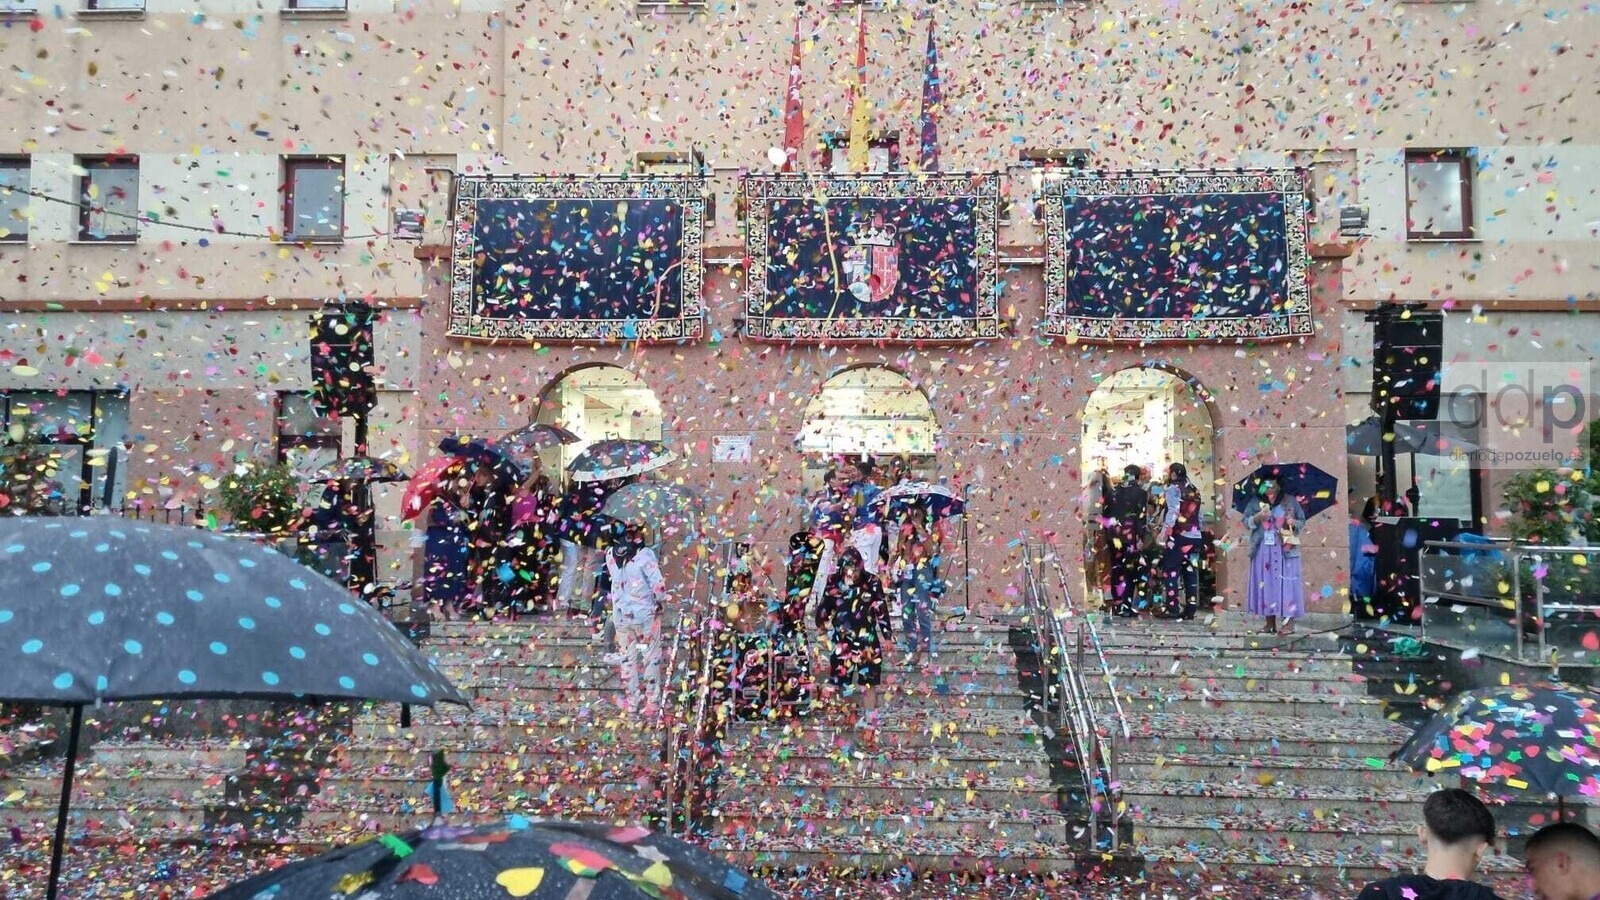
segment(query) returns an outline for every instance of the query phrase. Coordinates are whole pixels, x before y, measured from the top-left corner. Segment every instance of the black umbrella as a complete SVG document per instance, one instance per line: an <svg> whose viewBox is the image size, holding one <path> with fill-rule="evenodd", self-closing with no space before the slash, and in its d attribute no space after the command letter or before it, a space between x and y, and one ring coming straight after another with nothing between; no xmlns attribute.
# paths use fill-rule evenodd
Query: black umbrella
<svg viewBox="0 0 1600 900"><path fill-rule="evenodd" d="M1271 479L1277 481L1284 493L1295 498L1299 503L1307 518L1311 518L1332 507L1336 501L1338 479L1310 463L1281 463L1261 466L1250 475L1234 484L1233 506L1240 514L1247 510L1252 499L1261 495L1264 484Z"/></svg>
<svg viewBox="0 0 1600 900"><path fill-rule="evenodd" d="M662 468L677 459L677 455L660 442L625 439L606 439L593 443L569 463L568 471L573 482L604 481L642 474Z"/></svg>
<svg viewBox="0 0 1600 900"><path fill-rule="evenodd" d="M370 457L359 456L336 460L318 469L308 480L315 482L390 483L408 480L409 476L393 461Z"/></svg>
<svg viewBox="0 0 1600 900"><path fill-rule="evenodd" d="M481 467L487 468L500 483L507 485L515 485L524 480L525 476L521 468L504 449L495 447L480 439L465 440L455 437L447 437L440 442L438 446L441 451L464 459Z"/></svg>
<svg viewBox="0 0 1600 900"><path fill-rule="evenodd" d="M560 426L541 423L534 423L500 437L489 443L488 447L505 455L518 465L524 473L531 472L539 453L557 446L579 442L581 438L573 432Z"/></svg>
<svg viewBox="0 0 1600 900"><path fill-rule="evenodd" d="M71 707L72 715L48 894L56 896L83 706L102 702L156 699L223 698L302 701L377 700L423 705L470 702L387 619L336 583L265 546L228 535L110 517L60 519L19 517L0 520L0 699Z"/></svg>
<svg viewBox="0 0 1600 900"><path fill-rule="evenodd" d="M351 896L381 900L448 898L455 900L522 898L526 900L636 900L640 898L681 898L685 900L778 900L774 891L724 861L688 844L638 827L531 820L513 814L503 824L473 828L440 826L404 835L388 835L269 871L211 895L211 900L283 900Z"/></svg>

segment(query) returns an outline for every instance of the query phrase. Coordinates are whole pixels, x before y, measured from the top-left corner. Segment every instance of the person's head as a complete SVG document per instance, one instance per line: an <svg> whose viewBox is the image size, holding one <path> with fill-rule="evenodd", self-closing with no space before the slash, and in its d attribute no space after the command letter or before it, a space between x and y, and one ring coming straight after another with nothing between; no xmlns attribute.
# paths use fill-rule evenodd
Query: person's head
<svg viewBox="0 0 1600 900"><path fill-rule="evenodd" d="M854 475L853 482L862 483L869 481L873 475L874 465L870 458L862 458L854 461L851 465L854 471Z"/></svg>
<svg viewBox="0 0 1600 900"><path fill-rule="evenodd" d="M1423 812L1424 822L1418 833L1427 843L1430 856L1437 853L1450 853L1459 855L1464 865L1474 868L1495 840L1496 828L1493 816L1485 804L1470 792L1457 788L1448 788L1433 792L1425 802Z"/></svg>
<svg viewBox="0 0 1600 900"><path fill-rule="evenodd" d="M1125 481L1136 482L1140 479L1142 472L1139 466L1133 464L1129 464L1124 467L1123 473Z"/></svg>
<svg viewBox="0 0 1600 900"><path fill-rule="evenodd" d="M858 549L851 547L843 552L840 558L839 569L842 578L848 583L855 583L861 579L865 570L863 557Z"/></svg>
<svg viewBox="0 0 1600 900"><path fill-rule="evenodd" d="M1168 473L1168 483L1173 484L1182 484L1187 482L1188 478L1186 466L1182 463L1172 463L1169 468Z"/></svg>
<svg viewBox="0 0 1600 900"><path fill-rule="evenodd" d="M1376 523L1378 516L1378 511L1379 505L1377 496L1369 496L1366 500L1361 512L1360 518L1362 523L1370 527Z"/></svg>
<svg viewBox="0 0 1600 900"><path fill-rule="evenodd" d="M1267 479L1261 483L1261 494L1266 501L1270 504L1275 504L1282 497L1282 491L1281 484L1275 479Z"/></svg>
<svg viewBox="0 0 1600 900"><path fill-rule="evenodd" d="M1541 900L1588 900L1600 892L1600 838L1587 828L1577 823L1563 822L1545 826L1528 839L1524 852L1524 861L1536 896Z"/></svg>
<svg viewBox="0 0 1600 900"><path fill-rule="evenodd" d="M889 466L889 475L892 482L898 483L901 481L909 479L911 474L911 468L909 460L903 456L897 456L891 462Z"/></svg>
<svg viewBox="0 0 1600 900"><path fill-rule="evenodd" d="M830 487L836 490L842 490L850 485L854 474L850 466L842 464L837 464L829 467L825 476L825 483Z"/></svg>

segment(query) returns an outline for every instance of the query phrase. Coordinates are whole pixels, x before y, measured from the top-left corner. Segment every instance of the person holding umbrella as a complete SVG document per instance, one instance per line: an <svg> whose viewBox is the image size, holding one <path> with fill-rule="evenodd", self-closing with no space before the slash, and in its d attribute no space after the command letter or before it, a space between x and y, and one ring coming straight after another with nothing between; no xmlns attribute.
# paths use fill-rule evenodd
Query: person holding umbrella
<svg viewBox="0 0 1600 900"><path fill-rule="evenodd" d="M471 595L468 571L471 551L468 527L470 520L470 480L461 466L440 478L438 489L428 508L422 579L424 595L428 603L439 608L442 618L455 618L460 616Z"/></svg>
<svg viewBox="0 0 1600 900"><path fill-rule="evenodd" d="M607 482L597 481L573 482L560 504L558 529L561 551L561 565L558 586L558 604L571 615L589 615L595 579L599 565L598 535L592 533L595 529L594 521L611 491Z"/></svg>
<svg viewBox="0 0 1600 900"><path fill-rule="evenodd" d="M1300 553L1300 534L1307 516L1298 501L1283 490L1278 479L1266 479L1261 484L1260 495L1252 500L1245 510L1244 519L1250 538L1250 572L1247 588L1247 611L1253 615L1264 616L1266 621L1261 633L1285 635L1293 633L1293 620L1305 614Z"/></svg>
<svg viewBox="0 0 1600 900"><path fill-rule="evenodd" d="M607 553L606 566L611 582L610 598L624 692L624 709L653 718L659 711L662 651L660 613L666 594L666 586L655 554L646 544L644 525L629 524ZM641 694L641 665L643 669L644 690Z"/></svg>
<svg viewBox="0 0 1600 900"><path fill-rule="evenodd" d="M846 691L860 689L857 695L858 709L864 714L856 723L876 727L877 687L881 681L883 658L881 639L889 637L892 631L887 602L879 581L866 571L861 552L853 546L843 550L838 570L831 578L816 612L816 622L821 629L831 634L832 643L831 666L833 685Z"/></svg>

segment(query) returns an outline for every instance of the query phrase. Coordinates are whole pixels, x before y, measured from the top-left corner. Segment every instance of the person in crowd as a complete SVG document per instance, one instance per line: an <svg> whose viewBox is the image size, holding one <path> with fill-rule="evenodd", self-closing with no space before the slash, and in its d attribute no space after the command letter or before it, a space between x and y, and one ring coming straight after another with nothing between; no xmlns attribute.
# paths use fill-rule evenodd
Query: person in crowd
<svg viewBox="0 0 1600 900"><path fill-rule="evenodd" d="M822 549L813 583L812 601L819 601L853 530L853 522L856 511L850 488L852 476L841 463L829 467L825 475L823 491L810 503L810 529L812 536L820 542Z"/></svg>
<svg viewBox="0 0 1600 900"><path fill-rule="evenodd" d="M784 597L775 612L777 630L780 635L787 636L801 635L805 627L806 609L813 595L826 545L825 540L809 530L791 534L788 544L789 553L786 566Z"/></svg>
<svg viewBox="0 0 1600 900"><path fill-rule="evenodd" d="M935 653L933 642L935 608L943 591L943 584L939 574L940 561L922 520L914 518L907 521L902 531L901 547L892 566L892 582L902 610L906 640L907 665L915 670L922 667L925 653L931 658Z"/></svg>
<svg viewBox="0 0 1600 900"><path fill-rule="evenodd" d="M503 615L508 603L509 581L498 576L497 563L509 526L511 484L496 466L486 461L474 470L470 483L468 502L469 563L468 568L470 583L474 590L469 599L469 608L478 616L488 618Z"/></svg>
<svg viewBox="0 0 1600 900"><path fill-rule="evenodd" d="M1190 481L1185 464L1173 463L1169 467L1165 490L1164 517L1159 534L1166 599L1164 617L1192 620L1198 612L1199 568L1203 545L1201 526L1201 496L1197 487Z"/></svg>
<svg viewBox="0 0 1600 900"><path fill-rule="evenodd" d="M1496 823L1489 809L1476 797L1459 787L1437 790L1424 802L1424 822L1417 830L1426 847L1426 861L1423 873L1399 875L1369 884L1359 893L1357 900L1499 900L1491 889L1471 880L1496 837ZM1572 900L1588 900L1594 894L1571 894Z"/></svg>
<svg viewBox="0 0 1600 900"><path fill-rule="evenodd" d="M331 481L326 484L316 500L304 511L300 534L315 563L314 568L331 578L343 583L348 582L351 571L353 550L352 511L355 501L350 484L340 481Z"/></svg>
<svg viewBox="0 0 1600 900"><path fill-rule="evenodd" d="M906 504L896 502L880 511L880 519L884 538L883 546L886 553L892 558L899 545L899 538L907 513ZM910 460L906 455L898 455L883 470L886 474L884 480L886 489L912 483L913 478Z"/></svg>
<svg viewBox="0 0 1600 900"><path fill-rule="evenodd" d="M501 597L507 613L513 618L546 611L548 570L547 556L549 544L544 535L551 504L549 479L536 467L533 472L517 487L511 498L510 520L506 539L498 545L492 578L504 586Z"/></svg>
<svg viewBox="0 0 1600 900"><path fill-rule="evenodd" d="M1106 525L1112 487L1109 474L1101 462L1092 471L1081 498L1081 509L1085 524L1084 570L1089 591L1102 602L1109 594L1108 574L1110 559L1108 532Z"/></svg>
<svg viewBox="0 0 1600 900"><path fill-rule="evenodd" d="M876 500L882 489L873 482L874 467L870 459L864 458L842 468L850 480L847 490L853 507L848 544L860 551L867 573L876 577L880 570L885 546L879 508Z"/></svg>
<svg viewBox="0 0 1600 900"><path fill-rule="evenodd" d="M1592 900L1600 895L1600 838L1588 828L1576 822L1559 822L1542 828L1529 838L1524 849L1524 862L1536 897L1540 900Z"/></svg>
<svg viewBox="0 0 1600 900"><path fill-rule="evenodd" d="M437 607L442 617L447 619L461 617L471 593L468 571L470 548L468 528L470 496L470 476L453 475L441 480L437 495L428 510L422 579L424 596L429 604Z"/></svg>
<svg viewBox="0 0 1600 900"><path fill-rule="evenodd" d="M610 491L604 482L575 482L563 498L558 513L558 530L561 552L561 564L558 588L558 605L570 615L589 615L595 587L595 579L600 563L595 521Z"/></svg>
<svg viewBox="0 0 1600 900"><path fill-rule="evenodd" d="M1293 620L1305 614L1300 552L1300 534L1306 519L1305 513L1297 500L1284 492L1277 480L1266 480L1261 486L1261 494L1252 499L1243 516L1250 538L1250 570L1247 588L1247 612L1266 618L1262 633L1286 635L1293 633Z"/></svg>
<svg viewBox="0 0 1600 900"><path fill-rule="evenodd" d="M611 580L610 600L624 692L624 706L628 711L653 716L659 712L662 655L661 612L666 595L666 587L656 555L646 544L644 526L630 523L624 528L622 537L609 547L605 562Z"/></svg>
<svg viewBox="0 0 1600 900"><path fill-rule="evenodd" d="M1358 518L1351 522L1349 532L1351 610L1371 612L1376 592L1376 566L1377 548L1374 542L1372 530L1377 521L1378 503L1376 497L1368 497Z"/></svg>
<svg viewBox="0 0 1600 900"><path fill-rule="evenodd" d="M877 688L881 681L883 658L881 639L891 637L892 631L887 602L879 581L866 571L861 552L853 546L843 550L838 570L831 578L816 612L817 626L830 636L832 651L830 661L833 686L847 693L855 693L858 710L857 724L875 727L878 705Z"/></svg>
<svg viewBox="0 0 1600 900"><path fill-rule="evenodd" d="M1136 464L1124 467L1122 480L1112 490L1105 523L1106 540L1110 550L1112 599L1113 612L1120 617L1129 618L1137 616L1137 605L1145 575L1142 559L1148 496L1140 482L1141 470Z"/></svg>

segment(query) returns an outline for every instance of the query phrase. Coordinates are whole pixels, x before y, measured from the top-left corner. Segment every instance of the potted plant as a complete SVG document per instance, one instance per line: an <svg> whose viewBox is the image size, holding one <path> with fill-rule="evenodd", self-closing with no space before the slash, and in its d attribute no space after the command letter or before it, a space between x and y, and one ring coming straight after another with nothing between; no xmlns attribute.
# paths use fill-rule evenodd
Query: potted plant
<svg viewBox="0 0 1600 900"><path fill-rule="evenodd" d="M295 529L300 518L299 481L287 464L265 464L257 462L242 462L222 479L220 489L221 504L230 521L230 530L277 538L289 536Z"/></svg>

